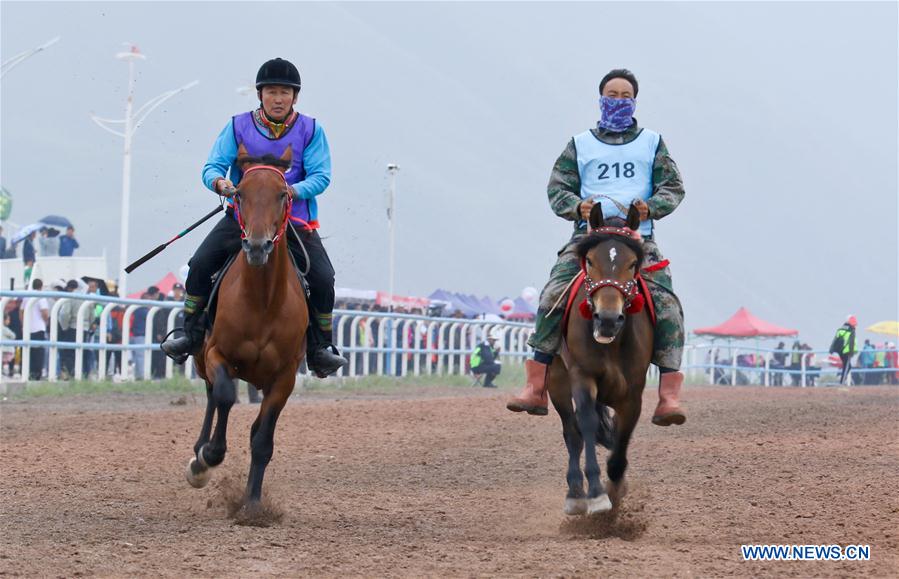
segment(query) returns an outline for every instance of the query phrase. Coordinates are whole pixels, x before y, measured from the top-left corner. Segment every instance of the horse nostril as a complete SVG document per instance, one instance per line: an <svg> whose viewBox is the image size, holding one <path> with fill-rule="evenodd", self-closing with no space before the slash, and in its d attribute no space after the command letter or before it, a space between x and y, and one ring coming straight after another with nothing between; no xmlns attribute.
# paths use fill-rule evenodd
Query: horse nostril
<svg viewBox="0 0 899 579"><path fill-rule="evenodd" d="M250 250L250 243L248 239L243 239L241 243L242 248L245 252Z"/></svg>
<svg viewBox="0 0 899 579"><path fill-rule="evenodd" d="M269 253L273 250L274 244L272 240L267 240L263 245L263 251L268 254Z"/></svg>
<svg viewBox="0 0 899 579"><path fill-rule="evenodd" d="M617 319L617 323L618 325L622 325L625 321L625 317L623 313L621 315L620 313Z"/></svg>

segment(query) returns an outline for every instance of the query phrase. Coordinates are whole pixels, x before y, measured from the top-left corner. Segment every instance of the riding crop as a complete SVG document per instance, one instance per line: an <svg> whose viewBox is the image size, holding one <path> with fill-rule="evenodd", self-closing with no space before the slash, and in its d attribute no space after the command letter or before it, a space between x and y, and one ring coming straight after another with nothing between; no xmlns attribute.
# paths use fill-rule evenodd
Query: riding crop
<svg viewBox="0 0 899 579"><path fill-rule="evenodd" d="M154 249L125 268L125 273L130 273L138 267L152 258L161 252L169 245L184 236L225 208L221 204L202 218L185 229L168 241L158 246Z"/></svg>

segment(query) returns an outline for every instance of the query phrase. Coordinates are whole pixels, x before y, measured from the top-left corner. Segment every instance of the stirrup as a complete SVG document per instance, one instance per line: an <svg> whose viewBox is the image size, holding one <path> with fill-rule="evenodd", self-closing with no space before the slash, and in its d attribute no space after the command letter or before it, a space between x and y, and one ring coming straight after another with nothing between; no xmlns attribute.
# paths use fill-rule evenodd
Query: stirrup
<svg viewBox="0 0 899 579"><path fill-rule="evenodd" d="M348 365L348 360L339 354L335 346L328 344L324 346L315 349L307 356L307 366L314 375L319 378L325 378L336 373L342 368ZM327 352L332 358L331 362L326 368L321 368L315 363L314 358L320 352Z"/></svg>
<svg viewBox="0 0 899 579"><path fill-rule="evenodd" d="M160 350L177 364L181 365L185 363L191 354L191 346L193 345L183 328L174 328L165 335L162 341L159 345ZM169 351L166 346L168 343L168 348L174 347L174 341L182 339L188 340L188 352L184 353L185 352L178 353ZM169 337L177 331L180 331L185 335L178 338L174 338L169 342Z"/></svg>

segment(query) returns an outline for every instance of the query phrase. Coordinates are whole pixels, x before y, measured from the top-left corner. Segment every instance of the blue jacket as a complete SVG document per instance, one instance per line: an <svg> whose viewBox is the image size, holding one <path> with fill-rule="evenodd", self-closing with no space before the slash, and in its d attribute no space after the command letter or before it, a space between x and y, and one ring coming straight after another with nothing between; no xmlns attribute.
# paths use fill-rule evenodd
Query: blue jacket
<svg viewBox="0 0 899 579"><path fill-rule="evenodd" d="M331 175L331 160L328 142L320 123L316 122L313 136L303 154L303 160L306 176L304 180L293 185L297 198L308 200L309 206L310 220L317 220L317 196L324 192L330 183ZM202 178L206 187L214 192L213 183L217 178L225 178L238 153L238 146L234 134L233 120L229 120L219 135L213 146L202 172Z"/></svg>

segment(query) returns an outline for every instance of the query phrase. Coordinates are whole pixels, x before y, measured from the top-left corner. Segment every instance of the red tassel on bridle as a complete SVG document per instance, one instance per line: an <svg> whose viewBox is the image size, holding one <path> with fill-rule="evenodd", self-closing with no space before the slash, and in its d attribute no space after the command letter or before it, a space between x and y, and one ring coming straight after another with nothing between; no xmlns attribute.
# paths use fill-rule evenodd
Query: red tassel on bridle
<svg viewBox="0 0 899 579"><path fill-rule="evenodd" d="M642 294L638 292L636 295L634 295L630 303L627 307L625 311L629 314L634 314L638 313L642 311L645 304L645 300Z"/></svg>
<svg viewBox="0 0 899 579"><path fill-rule="evenodd" d="M579 304L579 311L581 315L584 319L590 319L592 316L592 312L587 297Z"/></svg>

